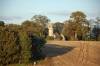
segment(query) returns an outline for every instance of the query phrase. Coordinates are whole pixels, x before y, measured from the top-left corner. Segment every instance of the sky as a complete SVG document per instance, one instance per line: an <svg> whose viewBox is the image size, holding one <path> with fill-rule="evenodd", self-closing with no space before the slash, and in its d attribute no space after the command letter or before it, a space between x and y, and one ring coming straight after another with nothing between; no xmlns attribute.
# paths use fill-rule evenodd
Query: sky
<svg viewBox="0 0 100 66"><path fill-rule="evenodd" d="M32 16L37 15L44 15L48 17L51 21L52 22L62 22L69 19L72 12L78 11L82 11L83 12L87 15L88 19L93 19L100 16L100 7L99 9L100 0L0 0L0 20L7 22L5 23L10 23L21 24L23 21L28 20L32 18Z"/></svg>

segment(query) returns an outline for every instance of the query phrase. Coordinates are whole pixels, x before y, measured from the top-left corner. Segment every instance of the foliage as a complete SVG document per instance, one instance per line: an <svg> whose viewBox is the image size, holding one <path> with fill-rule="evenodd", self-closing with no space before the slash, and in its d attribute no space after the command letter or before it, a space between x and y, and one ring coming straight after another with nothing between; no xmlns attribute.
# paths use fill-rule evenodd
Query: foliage
<svg viewBox="0 0 100 66"><path fill-rule="evenodd" d="M100 34L98 37L98 41L100 41Z"/></svg>
<svg viewBox="0 0 100 66"><path fill-rule="evenodd" d="M45 37L46 39L47 35L47 32L44 31L47 29L47 25L49 22L50 21L47 16L40 15L36 15L32 17L31 20L33 22L42 27L40 27L41 29L41 31L39 31L40 35L38 36Z"/></svg>
<svg viewBox="0 0 100 66"><path fill-rule="evenodd" d="M47 16L40 15L36 15L34 16L30 19L34 22L37 22L38 24L44 26L42 27L46 27L47 23L50 21L47 17Z"/></svg>
<svg viewBox="0 0 100 66"><path fill-rule="evenodd" d="M47 36L47 40L54 40L54 37L50 36Z"/></svg>
<svg viewBox="0 0 100 66"><path fill-rule="evenodd" d="M57 40L62 40L62 38L61 34L60 34L56 32L55 34L54 32L55 36L54 39Z"/></svg>
<svg viewBox="0 0 100 66"><path fill-rule="evenodd" d="M86 18L86 16L83 12L79 11L75 11L77 12L73 12L70 17L71 19L67 21L68 22L64 24L63 33L64 34L66 35L66 33L68 37L69 36L71 40L82 40L84 35L85 35L89 32L90 28L89 30L89 24Z"/></svg>
<svg viewBox="0 0 100 66"><path fill-rule="evenodd" d="M46 38L45 40L46 36L48 41L49 40L54 40L54 37L50 36L47 36L48 34L48 32L47 25L50 20L45 16L40 15L36 15L34 16L33 16L31 20L27 20L25 21L20 25L13 24L9 24L5 25L6 24L2 21L0 21L0 66L4 66L12 63L21 63L25 64L30 62L31 61L35 61L41 58L42 56L43 58L42 49L46 42ZM100 28L94 27L92 31L92 37L89 32L91 32L90 29L88 19L87 21L86 16L83 12L79 11L76 11L71 14L70 19L63 24L64 23L58 23L60 22L55 23L54 26L53 25L55 35L58 40L61 40L62 38L60 34L63 33L63 34L67 40L100 40ZM100 18L96 18L98 19L96 20L100 22Z"/></svg>
<svg viewBox="0 0 100 66"><path fill-rule="evenodd" d="M54 23L53 27L54 29L54 33L56 33L56 32L60 34L62 33L63 26L64 24L59 22L55 22L57 23Z"/></svg>
<svg viewBox="0 0 100 66"><path fill-rule="evenodd" d="M0 21L0 26L4 26L5 25L4 21Z"/></svg>
<svg viewBox="0 0 100 66"><path fill-rule="evenodd" d="M31 40L29 40L29 38L26 32L24 31L20 31L19 34L20 39L19 37L20 41L21 49L21 62L24 63L28 63L31 57Z"/></svg>
<svg viewBox="0 0 100 66"><path fill-rule="evenodd" d="M92 31L93 35L92 38L94 38L96 40L100 40L99 36L100 38L100 28L96 27L94 27Z"/></svg>
<svg viewBox="0 0 100 66"><path fill-rule="evenodd" d="M34 34L35 33L31 31L27 31L28 29L25 30L26 24L22 25L8 24L10 25L4 25L4 27L0 26L0 66L5 65L3 66L13 63L25 63L25 64L30 62L32 58L33 62L35 59L38 59L42 57L41 49L45 44L46 42L44 38L40 37L39 36ZM36 28L38 31L39 26L37 29L37 27L34 27L37 25L38 26L37 24L33 26L33 28L31 27L29 27L33 29ZM35 47L32 46L35 44ZM32 24L34 24L33 22ZM33 37L30 37L31 36Z"/></svg>
<svg viewBox="0 0 100 66"><path fill-rule="evenodd" d="M22 28L24 31L34 33L34 35L39 36L43 36L43 27L36 22L31 21L27 20L28 21L24 21L22 24Z"/></svg>
<svg viewBox="0 0 100 66"><path fill-rule="evenodd" d="M33 35L30 35L30 39L32 40L31 45L32 43L32 60L36 60L41 59L42 55L42 54L41 51L42 53L41 48L45 45L46 41L45 39L41 37L37 37Z"/></svg>
<svg viewBox="0 0 100 66"><path fill-rule="evenodd" d="M20 45L18 41L19 41L18 37L18 33L17 32L3 29L1 30L0 31L0 66L4 65L5 66L7 64L19 62L20 56L19 58L20 54Z"/></svg>
<svg viewBox="0 0 100 66"><path fill-rule="evenodd" d="M8 24L6 25L5 26L5 27L13 31L17 31L17 33L19 29L20 31L21 27L22 26L15 24Z"/></svg>

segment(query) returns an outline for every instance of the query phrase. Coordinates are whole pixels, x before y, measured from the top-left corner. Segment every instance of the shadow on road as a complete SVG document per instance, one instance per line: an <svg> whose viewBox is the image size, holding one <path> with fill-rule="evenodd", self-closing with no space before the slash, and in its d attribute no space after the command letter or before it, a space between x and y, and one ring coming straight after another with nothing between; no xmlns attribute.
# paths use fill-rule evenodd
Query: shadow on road
<svg viewBox="0 0 100 66"><path fill-rule="evenodd" d="M43 54L44 54L48 57L53 57L57 56L62 55L69 52L75 48L76 47L64 46L52 44L46 44L44 48L43 49Z"/></svg>

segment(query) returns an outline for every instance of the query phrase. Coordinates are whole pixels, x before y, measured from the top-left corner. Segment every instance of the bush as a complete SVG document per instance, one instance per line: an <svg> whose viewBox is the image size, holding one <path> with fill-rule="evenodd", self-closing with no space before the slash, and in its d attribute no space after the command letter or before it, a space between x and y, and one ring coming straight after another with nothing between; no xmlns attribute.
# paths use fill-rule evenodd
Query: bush
<svg viewBox="0 0 100 66"><path fill-rule="evenodd" d="M56 35L56 38L54 39L58 40L62 40L62 39L61 35Z"/></svg>
<svg viewBox="0 0 100 66"><path fill-rule="evenodd" d="M21 47L21 60L19 60L23 63L28 63L30 61L31 55L31 41L28 36L26 32L21 30L19 33L20 41L19 40Z"/></svg>
<svg viewBox="0 0 100 66"><path fill-rule="evenodd" d="M54 40L54 37L53 36L49 36L48 35L47 40Z"/></svg>
<svg viewBox="0 0 100 66"><path fill-rule="evenodd" d="M29 32L25 31L21 28L16 29L16 26L15 28L14 26L15 30L11 28L13 28L14 27L10 27L10 28L5 26L4 27L0 27L0 66L3 66L14 63L26 63L24 64L28 63L33 60L34 61L35 61L39 59L43 58L42 50L41 50L43 46L44 46L46 42L44 38L35 36L36 35L32 35L33 33L31 35L27 33Z"/></svg>
<svg viewBox="0 0 100 66"><path fill-rule="evenodd" d="M44 38L35 36L33 35L31 35L30 38L32 41L32 60L35 60L33 61L41 59L43 57L41 48L45 45L46 42Z"/></svg>
<svg viewBox="0 0 100 66"><path fill-rule="evenodd" d="M100 41L100 34L98 37L98 41Z"/></svg>
<svg viewBox="0 0 100 66"><path fill-rule="evenodd" d="M17 63L19 61L20 57L19 58L20 54L20 46L18 41L19 39L18 40L18 36L17 32L8 30L0 30L0 66L3 66L4 64L4 66L11 63Z"/></svg>

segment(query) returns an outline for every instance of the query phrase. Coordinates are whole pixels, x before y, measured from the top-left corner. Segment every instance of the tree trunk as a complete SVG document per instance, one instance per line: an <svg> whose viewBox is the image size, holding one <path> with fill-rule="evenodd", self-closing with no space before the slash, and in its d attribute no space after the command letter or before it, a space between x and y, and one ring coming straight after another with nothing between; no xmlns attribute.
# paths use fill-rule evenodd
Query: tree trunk
<svg viewBox="0 0 100 66"><path fill-rule="evenodd" d="M76 31L75 34L75 40L78 40Z"/></svg>

